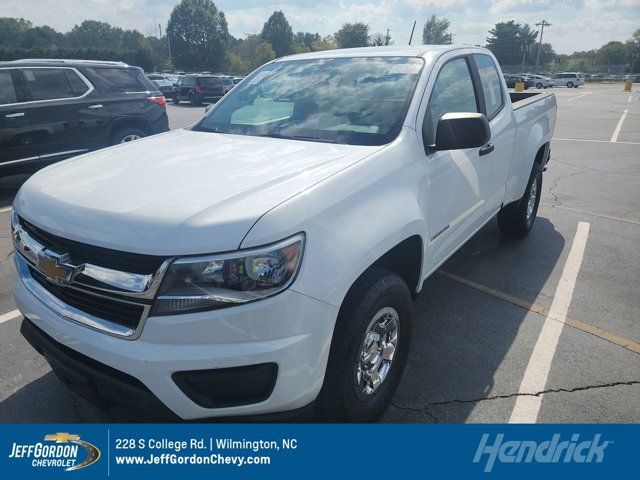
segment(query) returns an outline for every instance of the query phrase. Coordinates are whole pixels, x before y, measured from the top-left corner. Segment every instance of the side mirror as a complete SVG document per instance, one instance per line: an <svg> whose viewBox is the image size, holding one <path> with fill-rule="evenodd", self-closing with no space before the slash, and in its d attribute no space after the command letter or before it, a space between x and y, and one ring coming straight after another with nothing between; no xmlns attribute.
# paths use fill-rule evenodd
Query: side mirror
<svg viewBox="0 0 640 480"><path fill-rule="evenodd" d="M435 144L435 150L453 150L474 148L478 148L488 143L491 137L490 125L485 115L480 113L447 113L440 118L437 126Z"/></svg>

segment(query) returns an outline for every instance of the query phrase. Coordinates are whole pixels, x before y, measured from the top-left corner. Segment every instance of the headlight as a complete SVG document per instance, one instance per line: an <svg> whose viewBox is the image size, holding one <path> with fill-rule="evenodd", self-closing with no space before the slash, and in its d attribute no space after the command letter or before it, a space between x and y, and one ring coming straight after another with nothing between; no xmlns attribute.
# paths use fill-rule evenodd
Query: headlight
<svg viewBox="0 0 640 480"><path fill-rule="evenodd" d="M209 310L247 303L274 295L284 290L292 283L300 266L304 245L304 235L300 233L283 241L263 247L226 254L179 258L171 264L160 287L151 315L166 315Z"/></svg>

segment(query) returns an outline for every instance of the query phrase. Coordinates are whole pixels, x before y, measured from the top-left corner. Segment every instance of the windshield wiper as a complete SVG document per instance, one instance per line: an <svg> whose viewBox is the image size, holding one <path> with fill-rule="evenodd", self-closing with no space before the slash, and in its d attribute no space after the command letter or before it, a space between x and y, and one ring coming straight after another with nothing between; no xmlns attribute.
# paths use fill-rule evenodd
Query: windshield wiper
<svg viewBox="0 0 640 480"><path fill-rule="evenodd" d="M226 133L215 127L208 127L200 125L201 126L197 126L192 130L214 133Z"/></svg>
<svg viewBox="0 0 640 480"><path fill-rule="evenodd" d="M335 140L327 139L315 136L299 135L286 135L277 131L272 133L259 135L258 136L264 137L288 139L301 140L311 141L325 143L345 143Z"/></svg>

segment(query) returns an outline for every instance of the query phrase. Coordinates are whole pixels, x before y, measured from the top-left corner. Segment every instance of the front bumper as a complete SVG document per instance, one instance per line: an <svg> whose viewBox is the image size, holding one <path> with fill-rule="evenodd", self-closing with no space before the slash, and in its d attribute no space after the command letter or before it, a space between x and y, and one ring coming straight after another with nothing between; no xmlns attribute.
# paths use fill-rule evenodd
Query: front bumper
<svg viewBox="0 0 640 480"><path fill-rule="evenodd" d="M316 397L322 385L333 329L338 312L336 308L290 289L274 297L253 303L221 310L183 315L148 318L138 340L127 340L104 334L61 317L27 289L18 275L14 285L14 294L18 308L41 332L58 344L105 366L111 377L119 377L111 369L130 377L152 395L130 395L136 405L146 410L153 409L153 397L182 419L266 414L298 409L312 402ZM171 376L176 372L229 368L275 362L278 368L278 373L273 391L267 399L258 403L220 408L205 408L195 403L177 386Z"/></svg>

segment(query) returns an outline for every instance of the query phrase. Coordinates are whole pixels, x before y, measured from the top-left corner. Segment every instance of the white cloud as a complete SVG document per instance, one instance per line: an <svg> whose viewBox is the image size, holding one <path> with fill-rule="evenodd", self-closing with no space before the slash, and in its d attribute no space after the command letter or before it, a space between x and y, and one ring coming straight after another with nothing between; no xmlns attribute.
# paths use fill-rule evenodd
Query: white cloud
<svg viewBox="0 0 640 480"><path fill-rule="evenodd" d="M431 14L447 17L451 22L451 27L456 43L484 44L489 30L496 22L513 19L521 23L535 24L543 18L552 23L551 28L545 30L545 41L550 41L557 52L564 53L595 48L611 40L626 40L640 24L640 0L325 0L321 2L316 0L214 0L219 9L225 12L231 34L238 37L251 33L259 33L268 17L274 10L282 10L295 30L317 32L323 35L334 33L343 23L361 21L369 24L371 32L385 32L388 27L396 44L407 44L413 21L417 20L415 37L420 42L422 25ZM157 32L158 22L165 28L170 13L179 0L3 0L0 4L0 16L22 16L37 25L46 24L65 32L86 19L102 20L124 28L135 28L146 34Z"/></svg>

